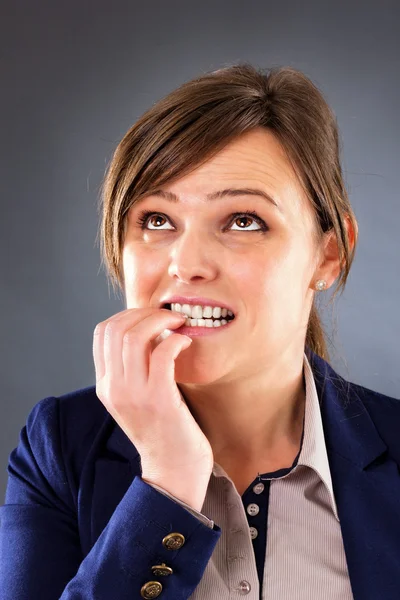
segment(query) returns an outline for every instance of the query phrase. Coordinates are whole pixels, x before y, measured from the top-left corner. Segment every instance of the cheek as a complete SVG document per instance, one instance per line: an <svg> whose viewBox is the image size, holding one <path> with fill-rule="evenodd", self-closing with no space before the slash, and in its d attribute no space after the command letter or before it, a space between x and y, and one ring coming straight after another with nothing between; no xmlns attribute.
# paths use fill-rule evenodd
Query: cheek
<svg viewBox="0 0 400 600"><path fill-rule="evenodd" d="M137 307L147 306L150 297L154 286L154 280L156 276L157 266L155 261L145 260L139 252L124 251L123 256L123 267L125 283L125 294L127 299L128 307L139 306Z"/></svg>
<svg viewBox="0 0 400 600"><path fill-rule="evenodd" d="M252 269L243 270L243 289L248 296L254 298L254 302L259 311L268 313L278 319L296 320L302 312L305 292L305 281L307 281L308 269L301 250L296 253L290 252L272 255L264 258L264 260L252 264Z"/></svg>
<svg viewBox="0 0 400 600"><path fill-rule="evenodd" d="M123 255L123 269L124 273L125 285L130 288L133 286L137 285L138 280L143 276L144 270L139 268L139 261L137 256L124 250Z"/></svg>

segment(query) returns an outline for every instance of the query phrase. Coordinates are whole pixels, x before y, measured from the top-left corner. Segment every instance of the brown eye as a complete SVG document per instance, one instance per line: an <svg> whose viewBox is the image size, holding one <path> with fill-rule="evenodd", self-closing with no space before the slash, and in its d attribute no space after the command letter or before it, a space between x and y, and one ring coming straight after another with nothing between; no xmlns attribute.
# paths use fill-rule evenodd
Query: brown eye
<svg viewBox="0 0 400 600"><path fill-rule="evenodd" d="M238 224L238 222L242 222L247 221L247 224L254 219L252 219L246 216L240 216L242 217L238 217L235 221L235 224ZM240 227L244 229L247 227L243 226L243 227L238 225Z"/></svg>
<svg viewBox="0 0 400 600"><path fill-rule="evenodd" d="M148 222L157 227L158 226L162 225L161 221L165 220L164 217L163 217L159 215L155 215L151 217L150 218Z"/></svg>
<svg viewBox="0 0 400 600"><path fill-rule="evenodd" d="M240 228L232 231L236 231L240 230L252 232L255 231L267 231L268 228L265 222L258 215L258 214L253 211L247 211L243 213L234 213L234 220L232 224L236 225ZM254 228L250 229L246 224L247 223L251 222L259 224L259 228L255 229ZM238 225L238 222L245 222L245 225Z"/></svg>
<svg viewBox="0 0 400 600"><path fill-rule="evenodd" d="M230 230L235 231L261 232L259 231L265 232L269 229L263 219L254 211L246 211L241 213L234 213L230 222L232 225L236 225L237 229ZM161 227L169 220L163 214L145 210L140 213L137 223L142 230L153 231L159 230L164 232L166 229ZM258 228L251 228L251 222L258 224ZM237 224L242 221L242 225ZM150 223L151 227L147 227Z"/></svg>
<svg viewBox="0 0 400 600"><path fill-rule="evenodd" d="M159 213L148 211L144 211L138 216L137 224L144 230L154 230L159 229L165 223L161 222L167 220L164 216ZM148 223L151 223L152 227L150 229L147 227Z"/></svg>

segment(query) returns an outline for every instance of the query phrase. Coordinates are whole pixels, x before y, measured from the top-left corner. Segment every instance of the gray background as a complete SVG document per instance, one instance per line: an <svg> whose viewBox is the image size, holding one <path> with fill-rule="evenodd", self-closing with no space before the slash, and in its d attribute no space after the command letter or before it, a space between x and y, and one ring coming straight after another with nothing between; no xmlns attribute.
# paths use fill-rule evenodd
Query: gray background
<svg viewBox="0 0 400 600"><path fill-rule="evenodd" d="M99 187L107 164L118 141L147 107L179 84L200 73L245 59L261 67L288 65L301 69L320 87L337 116L341 132L345 177L360 229L358 253L346 289L335 310L336 351L331 364L347 379L395 397L400 397L399 358L399 259L400 255L398 174L399 166L399 24L397 0L373 2L269 1L182 2L64 1L10 1L0 3L1 85L1 215L0 219L1 267L1 354L0 495L5 493L7 460L30 410L41 398L96 384L91 344L95 324L124 309L122 300L113 296L101 267L97 241ZM327 308L324 319L331 332L332 311Z"/></svg>

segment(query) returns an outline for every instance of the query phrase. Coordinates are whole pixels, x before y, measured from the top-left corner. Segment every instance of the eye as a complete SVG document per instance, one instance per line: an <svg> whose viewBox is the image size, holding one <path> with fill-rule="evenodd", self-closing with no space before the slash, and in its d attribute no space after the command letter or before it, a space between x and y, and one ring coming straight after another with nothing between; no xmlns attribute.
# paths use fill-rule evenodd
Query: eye
<svg viewBox="0 0 400 600"><path fill-rule="evenodd" d="M258 214L254 211L246 211L242 213L233 213L231 223L234 222L235 224L239 221L248 221L246 222L252 221L257 223L261 227L257 229L250 229L244 226L239 226L238 225L239 229L233 231L243 230L248 231L266 231L268 228L266 224L262 218L258 216Z"/></svg>
<svg viewBox="0 0 400 600"><path fill-rule="evenodd" d="M150 216L156 215L157 217L156 222L160 222L161 220L165 219L165 217L159 213L158 213L153 212L145 210L140 213L138 218L137 223L143 230L148 229L147 227L147 223L150 222ZM149 230L160 229L160 227L159 227L155 227L155 228Z"/></svg>
<svg viewBox="0 0 400 600"><path fill-rule="evenodd" d="M245 226L237 226L240 228L232 231L267 231L268 228L264 220L254 211L244 211L246 212L232 214L232 218L230 222L231 223L239 221L250 221L257 222L261 226L257 229L251 229ZM153 223L159 223L167 218L163 214L144 210L140 214L136 223L144 230L152 231L159 230L165 231L157 226L149 229L146 224L151 223L150 217L156 216L157 217Z"/></svg>

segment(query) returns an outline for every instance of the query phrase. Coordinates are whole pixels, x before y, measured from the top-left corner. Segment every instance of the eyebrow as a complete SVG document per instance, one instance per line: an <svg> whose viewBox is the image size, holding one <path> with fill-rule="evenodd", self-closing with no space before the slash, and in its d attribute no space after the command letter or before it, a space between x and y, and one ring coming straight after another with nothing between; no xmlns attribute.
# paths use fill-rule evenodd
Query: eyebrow
<svg viewBox="0 0 400 600"><path fill-rule="evenodd" d="M273 197L264 191L256 188L249 188L228 188L207 194L206 199L210 201L229 196L234 197L246 195L258 196L263 198L275 206L278 210L282 212L282 209ZM177 203L179 200L178 196L172 192L161 190L153 191L149 196L161 197L171 202Z"/></svg>

